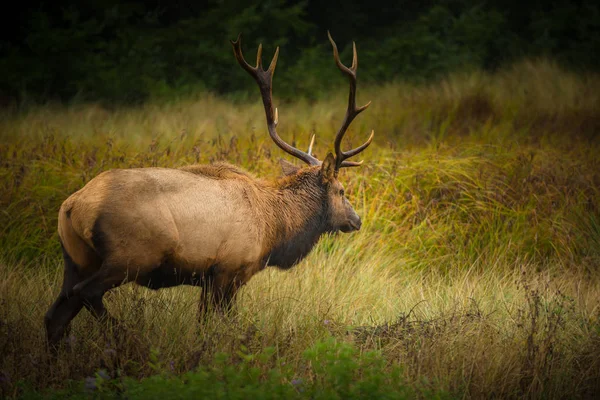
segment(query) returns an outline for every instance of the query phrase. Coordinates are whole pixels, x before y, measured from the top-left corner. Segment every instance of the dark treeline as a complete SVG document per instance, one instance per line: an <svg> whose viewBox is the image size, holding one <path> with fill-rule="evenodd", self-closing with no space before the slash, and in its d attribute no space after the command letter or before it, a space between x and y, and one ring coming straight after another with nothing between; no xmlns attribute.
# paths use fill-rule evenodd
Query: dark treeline
<svg viewBox="0 0 600 400"><path fill-rule="evenodd" d="M153 98L169 98L208 90L218 93L245 91L253 84L235 63L229 42L242 32L247 60L253 60L258 43L263 42L265 63L277 46L282 47L276 85L277 94L284 97L300 94L307 97L316 97L340 79L334 67L325 31L330 30L341 48L343 59L349 62L352 40L358 41L361 81L380 82L397 79L423 81L451 71L473 68L493 69L521 58L545 56L577 70L600 70L600 7L592 0L571 1L463 0L397 0L394 5L379 5L372 1L307 0L302 2L271 0L258 3L251 0L222 1L161 0L143 1L92 0L86 2L70 1L19 2L14 11L4 13L0 43L0 102L75 101L85 100L124 103L138 102Z"/></svg>

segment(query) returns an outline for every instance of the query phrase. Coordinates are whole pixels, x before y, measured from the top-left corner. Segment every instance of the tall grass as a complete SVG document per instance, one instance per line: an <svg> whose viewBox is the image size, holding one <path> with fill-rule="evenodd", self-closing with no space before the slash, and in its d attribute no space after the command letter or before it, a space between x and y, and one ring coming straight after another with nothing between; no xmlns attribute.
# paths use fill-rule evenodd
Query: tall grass
<svg viewBox="0 0 600 400"><path fill-rule="evenodd" d="M454 75L432 85L415 87L399 82L378 87L359 88L359 101L373 100L373 105L355 121L344 146L358 145L372 127L376 132L375 143L364 154L365 166L341 173L349 198L365 223L360 233L325 237L309 257L291 271L268 270L257 275L240 293L233 316L214 315L200 325L196 320L197 288L182 287L154 292L130 285L113 290L105 297L108 308L130 332L115 343L85 311L76 318L68 343L54 360L44 349L42 316L59 291L61 272L55 218L61 201L105 169L152 166L173 167L224 159L264 178L279 175L276 161L282 154L266 135L260 101L233 101L208 95L179 102L111 110L92 105L65 107L49 105L18 114L3 114L0 123L0 205L0 270L0 387L5 395L17 394L23 385L38 390L68 387L66 380L88 378L104 368L113 377L154 375L157 361L177 374L203 366L216 365L220 352L228 353L228 364L239 365L241 352L254 355L274 347L274 357L257 366L262 372L280 368L282 362L307 383L317 384L323 373L305 357L305 351L326 338L347 343L361 354L378 351L389 373L397 367L405 384L422 394L430 388L463 397L589 397L600 392L599 266L600 262L600 162L598 158L600 123L600 78L595 75L572 75L545 61L523 63L493 74ZM341 90L325 100L279 104L281 135L303 148L315 132L317 155L324 156L344 113L346 92ZM279 379L291 386L291 374Z"/></svg>

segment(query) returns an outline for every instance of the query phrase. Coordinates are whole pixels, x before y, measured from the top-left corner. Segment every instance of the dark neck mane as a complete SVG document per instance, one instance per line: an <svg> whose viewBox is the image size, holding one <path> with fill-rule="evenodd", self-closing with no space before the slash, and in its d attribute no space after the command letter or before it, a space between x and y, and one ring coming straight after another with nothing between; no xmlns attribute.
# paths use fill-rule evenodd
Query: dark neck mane
<svg viewBox="0 0 600 400"><path fill-rule="evenodd" d="M268 265L278 266L279 268L288 269L306 257L318 241L320 236L329 230L328 222L329 218L326 194L318 182L319 176L315 171L305 170L291 177L283 178L275 183L275 194L269 203L270 211L267 225L268 241L271 250L267 253Z"/></svg>

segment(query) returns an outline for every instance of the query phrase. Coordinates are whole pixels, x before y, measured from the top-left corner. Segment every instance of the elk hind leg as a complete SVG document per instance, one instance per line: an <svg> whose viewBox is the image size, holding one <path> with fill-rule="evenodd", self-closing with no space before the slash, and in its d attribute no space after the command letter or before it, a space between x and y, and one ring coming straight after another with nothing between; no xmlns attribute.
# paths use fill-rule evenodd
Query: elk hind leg
<svg viewBox="0 0 600 400"><path fill-rule="evenodd" d="M97 295L93 297L84 299L84 305L86 308L96 319L102 325L102 334L107 343L111 343L111 348L115 348L119 349L123 346L124 340L127 337L131 334L122 325L119 320L109 314L103 302L103 295Z"/></svg>
<svg viewBox="0 0 600 400"><path fill-rule="evenodd" d="M72 293L81 297L89 306L93 312L97 312L100 316L104 316L106 312L102 303L102 298L105 292L113 288L121 285L126 279L126 273L122 269L114 267L105 261L97 271L89 277L78 283L72 289Z"/></svg>
<svg viewBox="0 0 600 400"><path fill-rule="evenodd" d="M45 321L48 344L54 346L68 333L69 327L72 320L79 312L83 306L83 302L78 296L64 297L61 294L54 304L51 309L52 313L50 316L46 316Z"/></svg>
<svg viewBox="0 0 600 400"><path fill-rule="evenodd" d="M89 298L84 299L84 305L89 312L101 323L103 323L110 327L116 328L120 326L120 321L112 316L108 312L103 302L103 295L96 295L95 297Z"/></svg>
<svg viewBox="0 0 600 400"><path fill-rule="evenodd" d="M64 269L64 274L62 287L58 297L47 312L44 319L48 344L54 347L60 339L68 332L71 320L76 316L83 306L81 299L77 296L70 295L74 286L78 283L79 277L76 265L63 247Z"/></svg>
<svg viewBox="0 0 600 400"><path fill-rule="evenodd" d="M83 304L90 313L98 320L113 326L119 326L119 321L108 313L103 303L103 296L109 290L122 284L125 280L125 275L122 269L114 267L110 264L104 262L98 271L86 279L78 283L74 286L72 291L74 295L79 296L82 300Z"/></svg>
<svg viewBox="0 0 600 400"><path fill-rule="evenodd" d="M118 323L118 320L110 315L107 310L103 302L103 294L90 298L84 298L84 305L86 308L98 321L105 322L105 321L114 324Z"/></svg>

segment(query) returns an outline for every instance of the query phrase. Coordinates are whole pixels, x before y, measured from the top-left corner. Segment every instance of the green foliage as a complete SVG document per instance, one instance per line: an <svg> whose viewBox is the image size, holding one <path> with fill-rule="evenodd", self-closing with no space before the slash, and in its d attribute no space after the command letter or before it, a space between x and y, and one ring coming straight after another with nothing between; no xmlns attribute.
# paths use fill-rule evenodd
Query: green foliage
<svg viewBox="0 0 600 400"><path fill-rule="evenodd" d="M452 71L496 65L500 62L498 49L502 41L507 42L501 36L506 29L503 15L495 10L487 10L480 6L464 9L457 16L448 8L438 5L429 9L416 20L409 23L389 28L386 37L381 40L372 41L360 46L368 50L361 54L361 63L364 67L364 74L369 78L380 82L396 78L415 80L426 80Z"/></svg>
<svg viewBox="0 0 600 400"><path fill-rule="evenodd" d="M241 30L256 44L266 36L280 38L273 46L286 44L286 37L304 33L309 24L301 19L303 4L287 6L283 0L276 0L268 3L257 4L247 1L231 2L227 8L214 1L203 13L182 17L170 24L160 24L161 13L138 3L103 2L85 7L73 5L63 9L59 15L38 11L31 16L25 41L26 51L8 43L3 46L11 57L1 59L0 68L8 73L3 75L0 88L8 94L26 93L41 99L101 100L107 103L121 102L136 103L150 99L185 95L205 88L222 92L242 89L248 86L247 80L234 66L228 39L234 39Z"/></svg>
<svg viewBox="0 0 600 400"><path fill-rule="evenodd" d="M107 376L105 371L100 371L74 389L42 394L29 389L20 398L26 399L85 398L92 396L97 399L112 398L117 395L132 399L162 399L166 398L189 399L207 398L216 399L361 399L369 398L386 399L413 399L418 393L405 384L397 365L391 371L386 368L385 361L380 352L372 351L361 354L355 346L331 338L317 342L303 353L306 370L301 373L302 378L298 377L298 372L285 365L285 360L274 360L275 349L271 347L254 354L241 352L239 361L232 363L231 355L224 353L217 354L212 365L201 367L180 377L165 369L155 375L139 380ZM420 394L432 399L446 399L451 397L439 390L423 389Z"/></svg>
<svg viewBox="0 0 600 400"><path fill-rule="evenodd" d="M347 61L351 56L351 40L359 44L362 76L367 81L381 83L396 80L425 81L456 71L477 68L493 69L523 57L540 56L550 57L577 69L598 69L600 65L597 49L600 42L600 8L593 1L553 2L548 8L543 4L464 0L421 2L402 1L395 7L365 7L358 2L300 1L273 0L259 3L243 0L227 2L213 1L203 3L180 1L168 6L159 1L122 3L111 0L103 0L84 5L69 1L66 6L46 4L17 20L20 30L0 42L0 71L0 104L12 101L23 104L56 100L67 101L101 101L105 104L143 102L149 100L171 100L192 94L202 95L208 91L222 94L248 91L254 85L234 62L228 41L243 31L248 59L252 61L258 43L265 43L265 58L272 56L276 46L282 47L275 93L287 99L303 96L314 99L324 95L332 82L333 66L325 32L331 30Z"/></svg>
<svg viewBox="0 0 600 400"><path fill-rule="evenodd" d="M308 398L317 399L351 399L368 398L393 399L414 398L415 394L409 387L404 384L399 365L394 366L390 370L386 368L385 361L378 352L372 351L360 355L355 347L345 343L338 343L333 338L329 340L315 344L312 348L305 351L304 356L310 364L314 378L312 388L310 384L302 390L307 392Z"/></svg>

